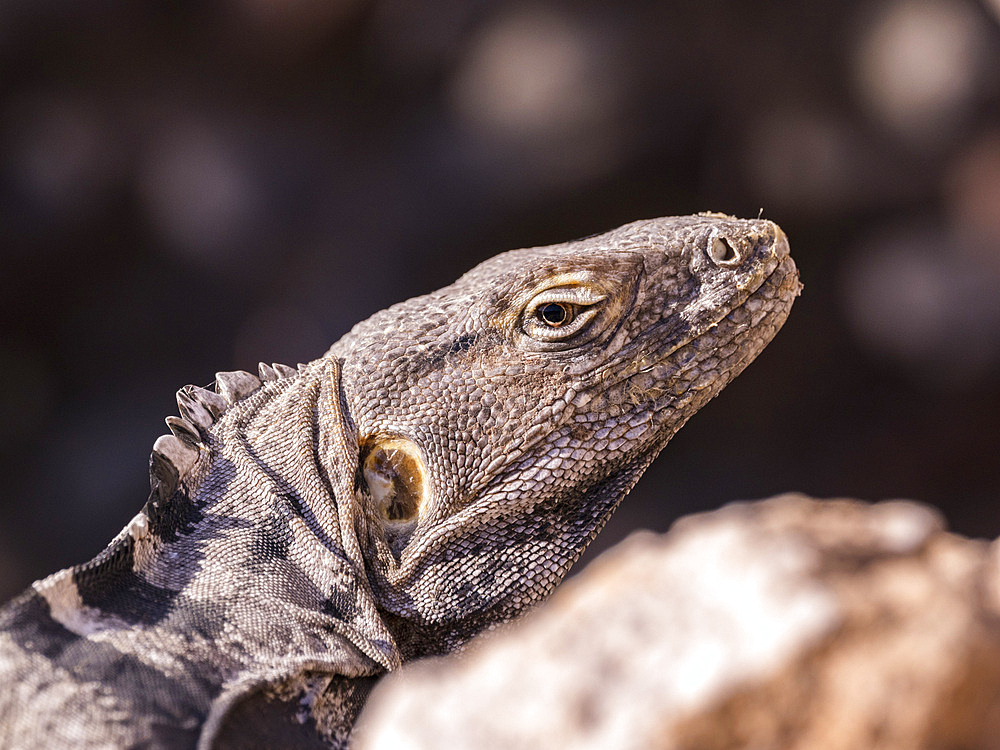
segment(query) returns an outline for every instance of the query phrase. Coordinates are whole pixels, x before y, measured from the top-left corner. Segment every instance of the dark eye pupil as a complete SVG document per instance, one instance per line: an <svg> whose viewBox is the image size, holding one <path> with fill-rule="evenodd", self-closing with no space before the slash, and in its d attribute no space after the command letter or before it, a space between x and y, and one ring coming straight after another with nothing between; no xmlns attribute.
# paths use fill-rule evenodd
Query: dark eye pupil
<svg viewBox="0 0 1000 750"><path fill-rule="evenodd" d="M557 303L548 303L538 308L538 314L543 321L550 326L557 327L566 323L571 315L566 305Z"/></svg>

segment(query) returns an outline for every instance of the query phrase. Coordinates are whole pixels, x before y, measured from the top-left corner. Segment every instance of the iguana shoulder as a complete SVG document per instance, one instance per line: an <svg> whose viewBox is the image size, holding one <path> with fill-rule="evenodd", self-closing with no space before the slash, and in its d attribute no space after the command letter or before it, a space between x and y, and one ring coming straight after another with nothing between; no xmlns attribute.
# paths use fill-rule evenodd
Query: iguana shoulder
<svg viewBox="0 0 1000 750"><path fill-rule="evenodd" d="M129 745L142 738L161 746L192 746L205 729L220 723L235 700L301 676L304 685L313 673L353 679L376 675L400 663L392 637L382 624L358 561L348 558L338 526L336 492L352 491L357 457L343 451L345 426L337 394L338 364L325 360L262 382L246 373L218 373L217 393L187 386L177 394L182 417L168 420L174 432L157 440L151 459L151 497L143 509L95 560L55 574L37 583L0 613L0 662L19 684L17 693L5 694L8 740L35 736L38 718L50 717L59 728L45 735L48 746L92 744ZM332 470L320 470L317 458ZM29 724L19 732L21 718Z"/></svg>

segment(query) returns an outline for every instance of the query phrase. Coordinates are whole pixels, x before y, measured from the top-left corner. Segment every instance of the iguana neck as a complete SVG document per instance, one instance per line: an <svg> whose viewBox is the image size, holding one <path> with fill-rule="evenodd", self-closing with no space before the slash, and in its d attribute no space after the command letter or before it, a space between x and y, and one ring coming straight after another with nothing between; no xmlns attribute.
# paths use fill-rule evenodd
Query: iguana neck
<svg viewBox="0 0 1000 750"><path fill-rule="evenodd" d="M159 486L143 511L91 562L63 571L38 583L30 595L45 600L62 648L80 638L107 645L106 661L117 665L113 679L102 675L103 688L128 698L145 693L141 707L154 723L170 712L186 714L200 726L209 710L222 713L241 696L281 677L313 671L352 677L378 674L401 663L396 643L376 610L355 537L351 489L357 461L357 446L339 405L339 367L335 361L320 359L296 375L264 384L258 391L231 404L202 436L194 462L185 462L168 495Z"/></svg>

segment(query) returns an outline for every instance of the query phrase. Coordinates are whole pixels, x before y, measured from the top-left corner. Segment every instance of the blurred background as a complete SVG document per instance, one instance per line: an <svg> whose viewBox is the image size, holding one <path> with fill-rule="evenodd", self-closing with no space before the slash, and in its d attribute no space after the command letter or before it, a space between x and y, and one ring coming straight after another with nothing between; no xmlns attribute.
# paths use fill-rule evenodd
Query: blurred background
<svg viewBox="0 0 1000 750"><path fill-rule="evenodd" d="M755 364L677 436L594 545L602 550L639 525L663 531L680 514L787 490L871 499L909 497L935 504L962 534L993 538L1000 527L1000 0L815 0L811 2L509 2L505 0L228 0L158 3L143 0L0 0L0 600L54 569L92 557L147 499L147 457L182 384L212 382L215 371L314 360L355 322L396 301L435 289L499 250L575 239L640 218L708 210L771 218L786 229L806 287L783 331Z"/></svg>

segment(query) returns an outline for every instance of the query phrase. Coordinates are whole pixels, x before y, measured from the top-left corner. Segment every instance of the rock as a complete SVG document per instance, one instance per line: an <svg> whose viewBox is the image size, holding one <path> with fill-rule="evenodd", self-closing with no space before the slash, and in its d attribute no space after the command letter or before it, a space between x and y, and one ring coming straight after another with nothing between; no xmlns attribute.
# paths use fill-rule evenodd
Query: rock
<svg viewBox="0 0 1000 750"><path fill-rule="evenodd" d="M464 653L413 664L381 681L363 712L352 747L367 750L423 748L782 748L808 750L1000 748L1000 547L946 533L935 511L903 500L871 504L850 500L817 501L800 495L787 495L681 519L667 535L638 533L601 557L526 618L474 640Z"/></svg>

